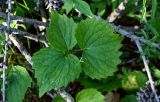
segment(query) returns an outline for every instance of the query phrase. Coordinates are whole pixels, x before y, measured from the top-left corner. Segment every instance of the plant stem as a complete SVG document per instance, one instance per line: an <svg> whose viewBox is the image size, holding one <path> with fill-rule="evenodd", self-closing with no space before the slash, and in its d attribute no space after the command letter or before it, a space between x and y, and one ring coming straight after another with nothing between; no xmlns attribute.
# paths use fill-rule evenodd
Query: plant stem
<svg viewBox="0 0 160 102"><path fill-rule="evenodd" d="M2 85L2 99L3 97L2 102L6 102L6 73L8 58L7 60L8 54L7 55L8 51L8 47L9 48L8 44L10 31L10 24L11 20L10 16L11 8L11 2L13 1L9 0L7 1L8 3L8 9L7 22L6 20L7 26L7 32L5 32L5 45L3 46L5 46L4 50L5 48L4 52L3 63L3 72L2 76L3 80Z"/></svg>

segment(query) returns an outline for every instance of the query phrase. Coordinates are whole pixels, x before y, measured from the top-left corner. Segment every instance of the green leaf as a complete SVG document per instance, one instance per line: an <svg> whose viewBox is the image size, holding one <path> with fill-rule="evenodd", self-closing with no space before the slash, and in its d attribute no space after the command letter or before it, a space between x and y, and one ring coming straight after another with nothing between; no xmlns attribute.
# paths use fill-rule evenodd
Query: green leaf
<svg viewBox="0 0 160 102"><path fill-rule="evenodd" d="M82 0L65 0L64 3L63 9L64 8L66 10L67 14L74 8L78 9L80 12L89 17L94 17L94 16L90 8L90 7L87 2L86 2Z"/></svg>
<svg viewBox="0 0 160 102"><path fill-rule="evenodd" d="M155 81L154 84L155 86L159 86L160 84L160 79L159 79Z"/></svg>
<svg viewBox="0 0 160 102"><path fill-rule="evenodd" d="M119 101L121 102L139 102L136 100L136 96L134 95L128 95L126 96Z"/></svg>
<svg viewBox="0 0 160 102"><path fill-rule="evenodd" d="M67 14L73 9L75 5L73 1L74 0L65 0L64 2L63 9L65 9L67 13Z"/></svg>
<svg viewBox="0 0 160 102"><path fill-rule="evenodd" d="M52 102L67 102L60 96L56 96L53 100Z"/></svg>
<svg viewBox="0 0 160 102"><path fill-rule="evenodd" d="M96 13L100 16L103 16L104 12L105 14L106 8L106 1L102 1L100 2L94 2L90 4L91 9L94 13L98 12Z"/></svg>
<svg viewBox="0 0 160 102"><path fill-rule="evenodd" d="M160 79L160 70L158 68L154 67L151 69L153 69L153 73L155 77Z"/></svg>
<svg viewBox="0 0 160 102"><path fill-rule="evenodd" d="M37 79L39 87L39 96L42 96L45 92L49 91L54 88L59 88L65 86L70 82L79 77L79 75L81 71L80 63L79 59L75 56L71 54L65 55L60 51L57 50L53 48L45 48L35 53L32 59L33 63L33 69L35 69L35 76Z"/></svg>
<svg viewBox="0 0 160 102"><path fill-rule="evenodd" d="M160 22L160 17L157 17L151 21L151 24L158 33L160 34L160 28L159 30L160 25L159 20Z"/></svg>
<svg viewBox="0 0 160 102"><path fill-rule="evenodd" d="M115 34L114 34L112 29L107 25L105 21L101 20L91 19L87 19L80 22L77 27L76 34L76 38L79 46L83 51L82 55L83 57L83 61L84 61L82 66L85 73L85 74L94 79L98 79L105 78L109 76L112 76L115 71L117 71L117 66L120 62L119 56L122 54L119 51L119 50L121 46L121 42L122 38Z"/></svg>
<svg viewBox="0 0 160 102"><path fill-rule="evenodd" d="M81 0L74 0L75 4L75 8L77 9L85 15L89 17L94 17L94 16L90 8L90 7L85 1Z"/></svg>
<svg viewBox="0 0 160 102"><path fill-rule="evenodd" d="M105 80L100 81L98 80L94 80L87 78L81 78L77 81L81 81L80 82L84 87L85 88L93 88L98 90L102 92L115 90L121 87L121 79L119 78L115 78L114 76L114 78L105 82L102 82Z"/></svg>
<svg viewBox="0 0 160 102"><path fill-rule="evenodd" d="M104 96L98 91L95 89L85 89L81 91L81 93L80 91L76 97L76 102L106 102L104 100Z"/></svg>
<svg viewBox="0 0 160 102"><path fill-rule="evenodd" d="M57 49L61 50L62 51L66 51L71 49L75 46L76 42L75 33L76 24L74 22L72 18L66 18L68 17L64 15L60 15L57 13L52 13L51 20L51 21L48 28L47 29L47 37L48 39L50 44Z"/></svg>
<svg viewBox="0 0 160 102"><path fill-rule="evenodd" d="M12 68L8 75L8 86L6 92L7 95L6 95L9 102L22 102L23 99L27 90L27 89L31 84L32 80L25 68L20 66L16 66L12 67Z"/></svg>
<svg viewBox="0 0 160 102"><path fill-rule="evenodd" d="M15 15L20 16L22 16L22 18L25 14L25 10L21 7L17 5L15 11Z"/></svg>
<svg viewBox="0 0 160 102"><path fill-rule="evenodd" d="M121 83L122 83L122 88L128 91L136 90L139 89L139 88L144 86L147 80L147 76L146 78L145 74L141 73L143 72L138 71L134 71L128 74L128 75L124 77Z"/></svg>
<svg viewBox="0 0 160 102"><path fill-rule="evenodd" d="M1 54L4 44L3 43L5 40L5 35L3 34L4 35L0 35L0 54Z"/></svg>
<svg viewBox="0 0 160 102"><path fill-rule="evenodd" d="M26 3L27 8L30 8L28 9L33 10L36 5L34 1L26 0L23 1Z"/></svg>

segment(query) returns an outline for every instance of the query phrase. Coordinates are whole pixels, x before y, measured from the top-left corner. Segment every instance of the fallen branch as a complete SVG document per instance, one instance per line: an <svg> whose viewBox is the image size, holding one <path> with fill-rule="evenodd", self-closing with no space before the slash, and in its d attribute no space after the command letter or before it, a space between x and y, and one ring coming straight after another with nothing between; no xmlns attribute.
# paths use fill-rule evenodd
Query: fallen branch
<svg viewBox="0 0 160 102"><path fill-rule="evenodd" d="M63 89L59 89L55 90L57 93L58 94L67 102L74 102L74 99Z"/></svg>
<svg viewBox="0 0 160 102"><path fill-rule="evenodd" d="M25 47L24 47L22 43L15 35L11 34L9 36L10 39L13 43L19 50L28 62L32 65L31 56L27 51Z"/></svg>
<svg viewBox="0 0 160 102"><path fill-rule="evenodd" d="M152 78L150 69L149 68L146 57L143 55L143 51L140 43L139 40L135 40L135 42L141 55L145 68L145 70L147 73L147 74L151 88L152 91L155 96L156 102L160 102L157 94L156 91L154 84L153 78Z"/></svg>
<svg viewBox="0 0 160 102"><path fill-rule="evenodd" d="M137 40L152 47L154 47L160 50L160 44L155 43L145 39L141 37L139 37L133 34L135 33L131 32L128 32L120 28L120 26L116 26L113 24L108 23L110 26L112 28L117 32L123 36L127 37L133 40Z"/></svg>
<svg viewBox="0 0 160 102"><path fill-rule="evenodd" d="M41 43L45 44L45 47L47 45L47 41L44 36L40 35L36 35L26 32L16 29L12 28L9 30L13 33L11 34L16 34L21 35L29 39L33 40L37 42L41 42ZM6 32L7 27L1 24L0 25L0 30L4 32L5 30Z"/></svg>
<svg viewBox="0 0 160 102"><path fill-rule="evenodd" d="M11 16L11 20L15 20L22 23L30 24L35 26L39 26L39 25L43 26L47 26L47 23L39 21L34 19L24 18L19 16L15 16L11 15L10 18ZM7 14L2 12L0 12L0 17L5 18L7 17Z"/></svg>

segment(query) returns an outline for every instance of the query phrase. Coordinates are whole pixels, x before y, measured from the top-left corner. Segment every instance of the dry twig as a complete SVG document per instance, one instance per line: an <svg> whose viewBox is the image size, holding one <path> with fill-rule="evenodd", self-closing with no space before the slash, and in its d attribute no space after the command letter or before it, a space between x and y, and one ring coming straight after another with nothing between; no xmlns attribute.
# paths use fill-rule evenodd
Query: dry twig
<svg viewBox="0 0 160 102"><path fill-rule="evenodd" d="M47 23L39 21L34 19L25 18L18 16L14 16L12 15L10 16L11 20L15 20L19 22L32 25L37 26L41 26L39 25L43 26L47 26ZM0 12L0 17L5 18L7 17L7 14L6 13Z"/></svg>
<svg viewBox="0 0 160 102"><path fill-rule="evenodd" d="M6 102L6 70L8 67L7 63L8 65L8 53L9 45L8 45L10 30L10 24L11 20L10 16L11 12L10 14L11 10L11 0L6 1L8 2L8 8L7 21L6 20L7 24L7 29L5 33L5 37L4 52L3 63L2 68L3 66L2 79L3 77L2 86L2 102Z"/></svg>
<svg viewBox="0 0 160 102"><path fill-rule="evenodd" d="M107 21L110 22L114 22L117 18L121 17L122 12L125 10L125 6L128 2L128 0L123 0L113 12L108 16Z"/></svg>
<svg viewBox="0 0 160 102"><path fill-rule="evenodd" d="M138 40L135 40L135 42L141 55L145 68L146 73L147 71L148 80L149 78L149 83L151 87L151 89L155 96L156 102L160 102L158 96L156 92L156 88L155 88L153 79L151 73L151 72L148 65L146 57L143 55L143 51L140 43Z"/></svg>

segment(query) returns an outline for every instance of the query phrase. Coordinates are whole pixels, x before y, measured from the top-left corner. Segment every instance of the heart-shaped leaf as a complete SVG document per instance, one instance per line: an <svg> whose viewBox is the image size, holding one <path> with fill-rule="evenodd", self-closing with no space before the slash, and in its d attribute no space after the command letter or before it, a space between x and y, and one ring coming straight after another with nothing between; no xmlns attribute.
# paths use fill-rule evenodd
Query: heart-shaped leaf
<svg viewBox="0 0 160 102"><path fill-rule="evenodd" d="M117 66L120 62L120 59L119 59L121 52L120 54L119 50L121 46L121 42L122 38L115 34L113 32L107 25L103 20L91 19L87 19L80 22L77 27L76 33L76 37L78 44L83 51L83 58L84 62L83 65L83 69L86 75L87 75L94 79L106 78L107 76L111 76L117 70Z"/></svg>
<svg viewBox="0 0 160 102"><path fill-rule="evenodd" d="M54 88L59 88L65 86L70 82L79 77L79 75L81 71L80 62L78 58L72 54L65 55L60 51L57 50L53 48L45 48L35 53L32 59L33 63L33 69L35 69L35 76L37 79L39 87L39 95L42 96L45 92L49 91Z"/></svg>

